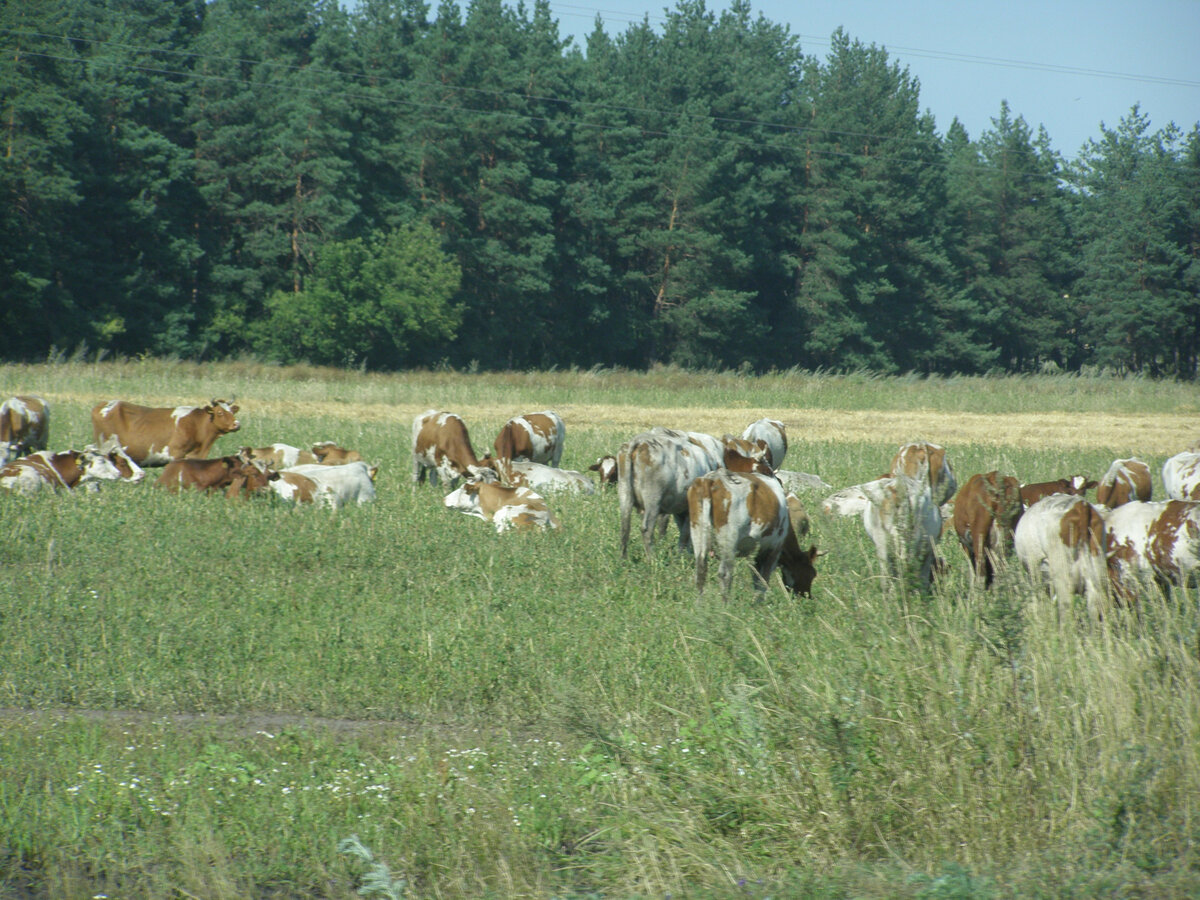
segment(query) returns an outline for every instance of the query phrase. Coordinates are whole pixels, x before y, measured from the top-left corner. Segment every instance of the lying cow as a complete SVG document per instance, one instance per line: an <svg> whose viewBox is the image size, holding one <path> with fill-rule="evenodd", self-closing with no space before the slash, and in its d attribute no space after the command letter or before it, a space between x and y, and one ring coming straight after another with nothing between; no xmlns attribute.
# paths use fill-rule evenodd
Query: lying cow
<svg viewBox="0 0 1200 900"><path fill-rule="evenodd" d="M1200 500L1200 452L1192 451L1185 451L1168 458L1162 468L1162 479L1165 493L1169 499L1188 500Z"/></svg>
<svg viewBox="0 0 1200 900"><path fill-rule="evenodd" d="M113 447L99 448L90 445L80 452L74 450L58 452L41 451L10 461L0 469L0 487L29 496L44 490L72 490L82 485L94 490L101 481L126 481L134 483L141 481L145 473L122 449Z"/></svg>
<svg viewBox="0 0 1200 900"><path fill-rule="evenodd" d="M307 476L300 473L285 470L278 472L278 478L270 480L270 487L273 492L282 499L289 502L299 504L312 504L316 502L319 492L319 488L316 482Z"/></svg>
<svg viewBox="0 0 1200 900"><path fill-rule="evenodd" d="M736 557L753 556L754 586L759 597L764 592L774 571L778 566L785 587L791 592L809 595L816 572L814 564L819 552L814 544L807 552L801 549L790 511L794 508L807 527L807 518L797 498L786 497L777 479L772 476L754 473L740 474L721 468L696 478L687 491L689 523L695 561L697 590L703 593L707 574L708 556L714 552L719 562L718 574L724 599L728 600Z"/></svg>
<svg viewBox="0 0 1200 900"><path fill-rule="evenodd" d="M877 557L884 575L899 580L903 589L914 584L924 596L931 590L934 567L937 560L936 545L941 536L943 520L938 504L934 502L929 476L922 464L914 477L904 473L860 485L868 501L861 514L864 527L875 546Z"/></svg>
<svg viewBox="0 0 1200 900"><path fill-rule="evenodd" d="M990 586L993 580L996 564L1007 556L1012 549L1014 530L1024 510L1020 495L1020 486L1017 478L993 472L972 475L957 493L953 508L953 524L960 542L966 552L976 576L984 579L985 586Z"/></svg>
<svg viewBox="0 0 1200 900"><path fill-rule="evenodd" d="M769 465L776 471L781 468L788 449L788 443L785 426L782 422L768 418L762 418L748 425L742 434L742 438L751 442L762 441L767 447Z"/></svg>
<svg viewBox="0 0 1200 900"><path fill-rule="evenodd" d="M17 395L0 402L0 464L37 451L46 449L49 429L49 407L44 399L34 395Z"/></svg>
<svg viewBox="0 0 1200 900"><path fill-rule="evenodd" d="M316 484L314 502L318 505L338 509L350 503L361 505L374 501L377 497L374 482L379 468L360 461L337 465L308 464L289 468L280 474L292 473L304 476Z"/></svg>
<svg viewBox="0 0 1200 900"><path fill-rule="evenodd" d="M1068 478L1061 478L1049 481L1021 485L1020 492L1023 504L1027 508L1045 497L1057 494L1072 496L1083 496L1089 490L1096 487L1098 482L1088 479L1082 475L1075 475Z"/></svg>
<svg viewBox="0 0 1200 900"><path fill-rule="evenodd" d="M273 479L279 476L274 470L260 462L247 459L239 455L205 459L175 459L166 464L156 484L173 493L185 488L206 492L223 492L230 498L247 495L265 490Z"/></svg>
<svg viewBox="0 0 1200 900"><path fill-rule="evenodd" d="M1200 567L1200 502L1179 500L1154 502L1130 501L1111 511L1106 517L1106 553L1109 571L1115 591L1122 599L1133 600L1137 587L1152 580L1164 589L1171 585L1195 584Z"/></svg>
<svg viewBox="0 0 1200 900"><path fill-rule="evenodd" d="M1116 459L1096 486L1096 503L1112 509L1132 501L1150 501L1152 493L1152 483L1149 465L1138 458Z"/></svg>
<svg viewBox="0 0 1200 900"><path fill-rule="evenodd" d="M444 497L444 505L492 523L499 534L511 529L522 530L557 528L558 523L549 510L543 497L526 487L509 487L497 484L478 481L468 481Z"/></svg>
<svg viewBox="0 0 1200 900"><path fill-rule="evenodd" d="M430 409L415 417L412 426L412 480L414 485L424 482L428 473L430 483L437 485L440 476L449 488L453 488L461 478L483 479L494 477L494 472L480 461L473 450L465 423L457 414Z"/></svg>
<svg viewBox="0 0 1200 900"><path fill-rule="evenodd" d="M311 452L320 464L329 465L340 465L352 462L360 462L364 460L359 452L340 447L334 442L327 441L317 443L312 446Z"/></svg>
<svg viewBox="0 0 1200 900"><path fill-rule="evenodd" d="M1042 498L1026 509L1014 531L1014 551L1035 582L1048 585L1061 610L1075 594L1083 594L1091 617L1100 618L1109 588L1106 558L1107 534L1103 511L1095 507L1083 497L1074 494L1054 493Z"/></svg>
<svg viewBox="0 0 1200 900"><path fill-rule="evenodd" d="M211 403L203 407L182 406L174 408L147 407L119 400L95 405L91 414L95 442L100 445L111 436L116 438L129 455L142 466L164 466L174 459L202 459L207 457L214 443L220 436L237 431L241 426L236 416L238 405L214 398Z"/></svg>
<svg viewBox="0 0 1200 900"><path fill-rule="evenodd" d="M317 458L312 452L290 445L282 443L275 443L266 447L255 448L242 447L238 454L250 460L257 460L270 465L278 470L301 464L314 464L318 462Z"/></svg>
<svg viewBox="0 0 1200 900"><path fill-rule="evenodd" d="M529 488L536 491L581 493L589 495L595 493L595 486L588 477L577 471L564 469L526 460L513 460L505 464L488 457L485 462L496 463L498 476L501 464L505 470L504 478L508 486Z"/></svg>

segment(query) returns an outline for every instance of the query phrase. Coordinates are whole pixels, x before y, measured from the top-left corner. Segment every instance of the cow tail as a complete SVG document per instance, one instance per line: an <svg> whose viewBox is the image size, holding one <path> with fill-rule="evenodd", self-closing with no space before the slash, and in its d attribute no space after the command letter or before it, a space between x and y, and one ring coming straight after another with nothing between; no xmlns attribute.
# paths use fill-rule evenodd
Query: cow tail
<svg viewBox="0 0 1200 900"><path fill-rule="evenodd" d="M620 514L620 546L622 558L626 558L630 532L633 503L633 447L627 443L619 451L617 457L617 486Z"/></svg>
<svg viewBox="0 0 1200 900"><path fill-rule="evenodd" d="M708 558L712 542L712 496L710 486L702 479L697 479L693 484L693 489L700 492L698 508L694 513L689 509L691 517L691 533L696 571L696 589L702 593L707 576Z"/></svg>

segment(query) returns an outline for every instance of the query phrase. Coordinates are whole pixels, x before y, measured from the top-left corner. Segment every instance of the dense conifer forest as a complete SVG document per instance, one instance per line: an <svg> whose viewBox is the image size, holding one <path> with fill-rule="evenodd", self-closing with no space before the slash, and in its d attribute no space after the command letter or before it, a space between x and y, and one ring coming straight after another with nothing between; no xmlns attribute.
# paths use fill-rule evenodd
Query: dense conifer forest
<svg viewBox="0 0 1200 900"><path fill-rule="evenodd" d="M943 373L1104 370L1192 380L1200 352L1200 131L1194 122L1153 130L1137 106L1066 160L1052 149L1049 134L1003 104L979 136L922 110L918 80L883 49L838 31L820 59L742 0L716 15L699 0L680 0L660 27L644 21L613 37L600 24L580 42L564 36L546 3L363 0L350 12L332 0L23 0L0 6L0 359L32 361L63 354L208 360L241 356L388 370L445 365L470 369L679 366L763 371L788 368Z"/></svg>

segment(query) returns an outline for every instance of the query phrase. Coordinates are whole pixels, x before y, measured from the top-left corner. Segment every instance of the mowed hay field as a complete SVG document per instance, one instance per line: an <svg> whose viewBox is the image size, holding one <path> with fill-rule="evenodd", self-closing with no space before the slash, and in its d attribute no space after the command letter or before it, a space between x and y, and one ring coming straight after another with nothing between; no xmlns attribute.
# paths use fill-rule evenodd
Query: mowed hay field
<svg viewBox="0 0 1200 900"><path fill-rule="evenodd" d="M1149 461L1161 497L1161 462L1200 439L1200 390L1195 385L1080 377L924 379L791 372L759 377L675 371L377 375L239 364L201 365L148 361L0 367L0 396L35 391L50 401L53 450L87 444L93 403L115 398L163 406L237 397L243 429L217 442L217 454L245 445L333 440L380 464L376 503L338 512L161 492L149 482L77 496L0 499L0 897L703 897L810 898L1193 897L1200 894L1200 617L1194 589L1154 594L1093 624L1081 612L1063 617L1012 568L989 593L973 587L953 533L941 540L949 568L930 599L903 595L882 580L860 521L820 515L817 494L804 496L822 557L812 599L788 597L777 578L759 603L743 565L727 605L715 587L697 599L692 560L676 552L674 527L646 560L638 542L620 559L616 493L547 498L562 527L556 532L496 535L488 524L443 508L441 488L411 485L411 418L429 407L459 412L481 453L508 416L552 407L566 420L564 467L581 470L651 424L724 434L767 414L788 424L788 468L817 474L838 488L879 476L900 442L923 438L945 444L959 478L998 468L1031 482L1080 472L1097 479L1116 456Z"/></svg>

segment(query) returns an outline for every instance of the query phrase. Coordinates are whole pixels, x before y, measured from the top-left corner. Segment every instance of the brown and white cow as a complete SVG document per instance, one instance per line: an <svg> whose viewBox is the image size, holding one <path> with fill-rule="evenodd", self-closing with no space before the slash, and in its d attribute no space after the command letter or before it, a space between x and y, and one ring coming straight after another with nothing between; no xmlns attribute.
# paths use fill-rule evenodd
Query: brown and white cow
<svg viewBox="0 0 1200 900"><path fill-rule="evenodd" d="M763 418L749 424L742 434L742 438L753 442L761 440L768 446L768 462L775 471L781 468L788 449L788 443L786 429L782 422L768 418Z"/></svg>
<svg viewBox="0 0 1200 900"><path fill-rule="evenodd" d="M1098 482L1088 479L1082 475L1075 475L1068 478L1061 478L1049 481L1025 484L1021 486L1020 490L1022 501L1027 508L1045 497L1057 494L1072 496L1082 496L1089 490L1096 487Z"/></svg>
<svg viewBox="0 0 1200 900"><path fill-rule="evenodd" d="M1142 460L1135 458L1115 459L1096 487L1096 503L1111 509L1132 501L1146 502L1152 499L1152 481L1149 465Z"/></svg>
<svg viewBox="0 0 1200 900"><path fill-rule="evenodd" d="M972 565L973 572L984 580L986 586L991 586L996 566L1012 550L1014 529L1023 512L1019 482L1014 476L1002 476L996 470L983 474L972 475L956 494L953 512L953 524L958 537Z"/></svg>
<svg viewBox="0 0 1200 900"><path fill-rule="evenodd" d="M588 467L590 471L597 472L600 485L603 488L616 484L618 475L617 462L616 456L610 455L605 455L598 458L595 464Z"/></svg>
<svg viewBox="0 0 1200 900"><path fill-rule="evenodd" d="M236 415L239 409L236 404L223 400L215 399L204 407L183 406L172 408L147 407L119 400L95 405L91 414L95 442L101 444L110 437L115 437L130 456L142 466L163 466L175 459L205 459L219 436L237 431L241 427Z"/></svg>
<svg viewBox="0 0 1200 900"><path fill-rule="evenodd" d="M620 544L622 557L627 556L632 511L636 508L642 512L641 531L645 553L648 558L652 550L655 530L660 516L670 515L675 519L679 532L679 548L686 551L690 546L687 490L696 478L721 466L723 447L714 437L705 442L703 435L660 428L655 428L636 436L621 446L618 456L618 498L620 510Z"/></svg>
<svg viewBox="0 0 1200 900"><path fill-rule="evenodd" d="M279 477L270 481L270 487L273 492L282 499L297 504L315 503L319 489L317 484L314 480L303 474L284 470L278 473Z"/></svg>
<svg viewBox="0 0 1200 900"><path fill-rule="evenodd" d="M46 449L49 426L49 407L44 399L35 395L17 395L0 402L0 464L37 451Z"/></svg>
<svg viewBox="0 0 1200 900"><path fill-rule="evenodd" d="M1169 499L1190 500L1200 500L1200 451L1184 451L1173 456L1166 460L1162 469L1162 479L1165 493Z"/></svg>
<svg viewBox="0 0 1200 900"><path fill-rule="evenodd" d="M491 522L499 534L511 529L522 530L557 528L558 523L549 510L543 497L526 487L511 487L479 481L467 481L460 487L446 495L443 503L448 507Z"/></svg>
<svg viewBox="0 0 1200 900"><path fill-rule="evenodd" d="M248 459L261 461L269 464L274 468L278 470L301 464L314 464L318 462L317 458L312 452L290 445L282 443L275 443L269 446L257 448L246 447L240 448L240 455Z"/></svg>
<svg viewBox="0 0 1200 900"><path fill-rule="evenodd" d="M337 465L311 464L292 467L284 471L304 476L316 484L314 501L317 505L337 509L352 503L360 506L374 501L377 497L374 483L379 466L372 466L360 460Z"/></svg>
<svg viewBox="0 0 1200 900"><path fill-rule="evenodd" d="M565 441L565 426L558 414L549 410L512 417L503 425L493 445L495 458L503 462L521 459L557 467L560 462Z"/></svg>
<svg viewBox="0 0 1200 900"><path fill-rule="evenodd" d="M1200 502L1180 500L1153 502L1131 501L1114 509L1106 516L1108 569L1116 592L1124 600L1135 599L1137 588L1152 580L1164 588L1170 585L1194 584L1200 571Z"/></svg>
<svg viewBox="0 0 1200 900"><path fill-rule="evenodd" d="M141 481L145 472L119 448L100 448L90 445L80 452L74 450L58 452L41 451L10 461L0 469L0 487L26 495L32 495L42 490L71 490L85 484L88 489L95 489L101 481Z"/></svg>
<svg viewBox="0 0 1200 900"><path fill-rule="evenodd" d="M707 473L694 480L687 492L689 521L695 564L697 591L704 592L709 554L714 552L719 562L718 572L723 598L728 601L736 558L753 556L754 586L759 597L764 592L774 571L778 566L785 587L791 592L809 595L816 572L814 564L819 552L815 545L806 551L801 549L791 510L795 508L806 526L807 518L798 499L786 497L777 479L769 474L748 473L740 474L722 468Z"/></svg>
<svg viewBox="0 0 1200 900"><path fill-rule="evenodd" d="M760 439L752 440L737 437L731 434L725 434L722 439L722 458L724 467L736 472L757 472L767 474L774 474L774 468L771 463L770 451L766 442Z"/></svg>
<svg viewBox="0 0 1200 900"><path fill-rule="evenodd" d="M249 460L241 456L226 456L210 459L175 459L165 465L156 485L174 493L186 488L209 492L223 491L231 498L264 490L274 478L278 478L278 473L261 462Z"/></svg>
<svg viewBox="0 0 1200 900"><path fill-rule="evenodd" d="M893 459L887 474L890 478L901 474L916 478L919 471L924 471L930 483L932 501L940 507L954 497L957 489L957 482L943 446L925 441L906 443L900 447Z"/></svg>
<svg viewBox="0 0 1200 900"><path fill-rule="evenodd" d="M316 443L312 446L311 452L320 464L329 465L340 465L352 462L358 462L365 461L359 452L341 447L330 441Z"/></svg>
<svg viewBox="0 0 1200 900"><path fill-rule="evenodd" d="M506 471L503 477L510 487L526 487L536 491L581 493L589 495L595 493L595 487L591 479L577 471L564 469L526 460L511 460L504 467ZM500 466L500 461L488 456L484 461Z"/></svg>
<svg viewBox="0 0 1200 900"><path fill-rule="evenodd" d="M427 472L431 484L438 485L439 474L449 488L453 488L460 478L492 479L496 474L480 461L473 450L465 423L458 414L430 409L415 417L412 426L412 480L414 485L425 482Z"/></svg>
<svg viewBox="0 0 1200 900"><path fill-rule="evenodd" d="M1052 596L1058 601L1060 614L1076 593L1084 596L1089 614L1096 619L1102 615L1109 587L1106 558L1107 536L1104 511L1094 506L1083 497L1075 494L1055 493L1043 497L1025 510L1014 531L1014 551L1035 582L1049 586Z"/></svg>
<svg viewBox="0 0 1200 900"><path fill-rule="evenodd" d="M915 585L923 595L931 591L934 567L937 560L936 545L941 536L943 521L939 506L934 500L926 464L922 463L913 477L903 472L895 476L859 485L869 501L861 513L864 527L875 546L877 557L884 575L897 580L902 590Z"/></svg>

